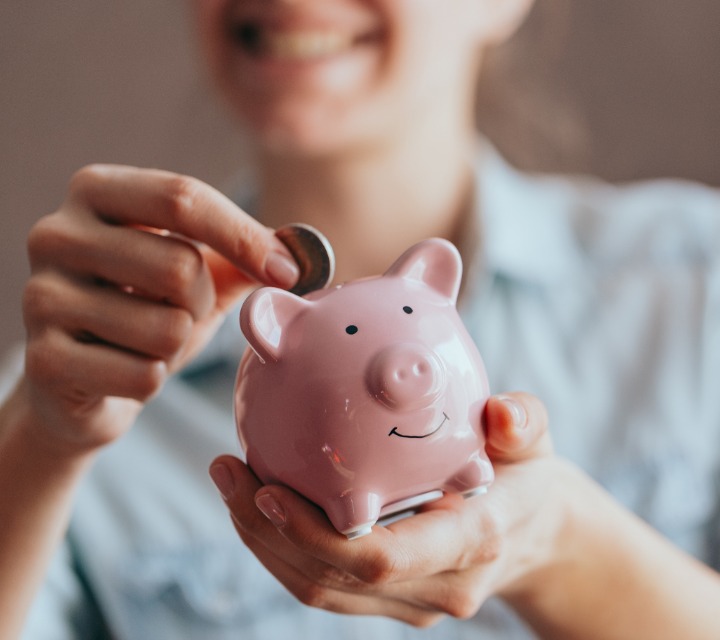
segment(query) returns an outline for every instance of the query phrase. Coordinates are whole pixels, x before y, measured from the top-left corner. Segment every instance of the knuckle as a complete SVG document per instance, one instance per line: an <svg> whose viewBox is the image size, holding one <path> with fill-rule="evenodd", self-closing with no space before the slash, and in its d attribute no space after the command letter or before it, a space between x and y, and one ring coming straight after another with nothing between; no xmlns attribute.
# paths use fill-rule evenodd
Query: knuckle
<svg viewBox="0 0 720 640"><path fill-rule="evenodd" d="M47 386L58 382L63 372L63 367L59 364L63 362L62 354L59 351L56 344L51 339L40 339L30 340L26 346L25 357L25 374L27 378L42 386Z"/></svg>
<svg viewBox="0 0 720 640"><path fill-rule="evenodd" d="M163 360L153 360L143 365L133 378L133 387L130 394L133 398L139 401L144 402L152 398L160 389L164 383L167 375L167 369Z"/></svg>
<svg viewBox="0 0 720 640"><path fill-rule="evenodd" d="M325 586L314 582L308 582L294 589L293 594L301 603L307 606L319 609L327 609L331 608L331 590Z"/></svg>
<svg viewBox="0 0 720 640"><path fill-rule="evenodd" d="M478 557L479 561L484 564L491 564L497 561L500 557L502 553L502 542L499 535L495 535L486 538L480 546Z"/></svg>
<svg viewBox="0 0 720 640"><path fill-rule="evenodd" d="M51 305L52 291L43 277L35 276L28 280L23 291L22 302L23 315L27 326L31 326L48 318L51 314L50 309Z"/></svg>
<svg viewBox="0 0 720 640"><path fill-rule="evenodd" d="M376 586L381 586L389 583L395 580L400 571L398 555L392 549L378 548L360 564L356 572L357 577L366 584Z"/></svg>
<svg viewBox="0 0 720 640"><path fill-rule="evenodd" d="M465 620L474 616L479 610L481 603L474 595L471 591L464 589L453 589L446 600L439 608L445 613L452 617Z"/></svg>
<svg viewBox="0 0 720 640"><path fill-rule="evenodd" d="M72 194L78 194L83 192L100 179L102 174L102 165L93 163L84 166L74 172L69 181L69 192Z"/></svg>
<svg viewBox="0 0 720 640"><path fill-rule="evenodd" d="M494 516L486 513L485 517L481 518L479 530L480 534L479 538L480 542L477 547L476 560L483 564L490 564L498 560L502 554L503 538L500 532L501 528L500 525Z"/></svg>
<svg viewBox="0 0 720 640"><path fill-rule="evenodd" d="M160 356L170 357L176 354L185 344L192 330L193 320L188 312L179 308L168 308L162 315L160 327L158 333L158 348Z"/></svg>
<svg viewBox="0 0 720 640"><path fill-rule="evenodd" d="M163 193L163 201L165 208L167 214L175 219L179 219L186 218L196 207L201 187L200 181L189 176L181 175L176 174L168 177L165 183Z"/></svg>
<svg viewBox="0 0 720 640"><path fill-rule="evenodd" d="M68 237L67 231L62 224L59 223L58 214L54 213L42 217L33 225L28 234L27 239L27 251L31 265L34 265L42 260L57 247L67 241Z"/></svg>
<svg viewBox="0 0 720 640"><path fill-rule="evenodd" d="M488 586L487 574L483 567L468 571L447 573L438 583L438 587L433 591L431 600L427 603L430 609L453 618L466 620L476 615L490 594Z"/></svg>
<svg viewBox="0 0 720 640"><path fill-rule="evenodd" d="M354 591L363 591L367 585L355 576L345 571L331 565L323 564L322 566L313 570L313 582L326 588L346 590L350 589Z"/></svg>
<svg viewBox="0 0 720 640"><path fill-rule="evenodd" d="M31 263L37 260L44 252L47 242L47 238L50 231L48 220L49 216L45 216L36 222L29 231L27 238L27 250Z"/></svg>
<svg viewBox="0 0 720 640"><path fill-rule="evenodd" d="M41 278L35 277L28 280L23 291L22 302L23 315L25 319L25 324L30 325L34 324L39 320L47 315L47 297L45 294L46 288L43 283Z"/></svg>
<svg viewBox="0 0 720 640"><path fill-rule="evenodd" d="M164 284L172 298L184 298L189 291L193 289L195 284L202 273L204 263L202 256L198 250L189 245L179 246L168 265L167 271L164 275Z"/></svg>
<svg viewBox="0 0 720 640"><path fill-rule="evenodd" d="M500 533L501 527L495 516L488 511L484 511L475 518L471 519L470 528L465 539L472 542L461 546L461 551L456 560L455 566L457 570L467 570L478 566L491 564L498 560L502 553L503 538Z"/></svg>
<svg viewBox="0 0 720 640"><path fill-rule="evenodd" d="M437 612L431 612L421 612L408 621L412 626L421 629L427 629L438 624L446 618L446 614Z"/></svg>

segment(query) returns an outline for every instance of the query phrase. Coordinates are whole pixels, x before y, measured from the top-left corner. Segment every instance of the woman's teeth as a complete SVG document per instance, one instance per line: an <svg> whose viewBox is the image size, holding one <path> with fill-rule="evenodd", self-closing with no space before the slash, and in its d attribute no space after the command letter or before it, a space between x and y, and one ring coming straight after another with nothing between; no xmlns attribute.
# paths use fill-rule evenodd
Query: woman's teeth
<svg viewBox="0 0 720 640"><path fill-rule="evenodd" d="M308 60L331 56L344 52L353 46L354 40L351 36L342 33L326 31L290 31L264 30L254 27L243 27L239 32L241 42L249 52L260 55L264 55L287 60Z"/></svg>
<svg viewBox="0 0 720 640"><path fill-rule="evenodd" d="M279 33L269 33L265 39L266 43L266 50L271 54L277 57L289 59L309 59L329 56L337 54L350 48L352 44L352 39L346 35L327 32L311 32Z"/></svg>

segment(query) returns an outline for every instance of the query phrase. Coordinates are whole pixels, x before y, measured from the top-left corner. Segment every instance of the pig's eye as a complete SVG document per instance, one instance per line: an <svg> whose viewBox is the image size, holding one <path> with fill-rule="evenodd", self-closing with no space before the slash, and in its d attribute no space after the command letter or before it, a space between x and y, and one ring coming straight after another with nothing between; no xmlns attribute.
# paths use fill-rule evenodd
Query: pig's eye
<svg viewBox="0 0 720 640"><path fill-rule="evenodd" d="M358 331L358 327L355 325L348 325L345 330L347 334L352 335L356 334Z"/></svg>
<svg viewBox="0 0 720 640"><path fill-rule="evenodd" d="M409 306L405 306L404 305L403 310L406 314L411 314L413 313L413 309Z"/></svg>

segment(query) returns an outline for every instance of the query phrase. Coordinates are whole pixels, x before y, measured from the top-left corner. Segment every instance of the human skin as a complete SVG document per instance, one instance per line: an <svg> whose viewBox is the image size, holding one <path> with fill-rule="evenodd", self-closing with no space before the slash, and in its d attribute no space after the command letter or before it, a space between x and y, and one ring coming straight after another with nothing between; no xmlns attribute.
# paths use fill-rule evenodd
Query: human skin
<svg viewBox="0 0 720 640"><path fill-rule="evenodd" d="M539 399L519 393L490 398L485 415L488 432L488 450L496 468L496 481L487 495L464 501L456 495L422 507L419 514L384 527L376 526L371 535L349 542L334 530L320 510L284 486L262 486L247 467L231 455L218 458L211 470L240 536L270 571L303 603L335 612L393 617L418 627L428 627L448 616L469 619L492 594L504 598L543 638L556 639L716 638L718 633L716 610L720 594L717 574L678 550L623 508L574 466L553 455L546 414Z"/></svg>
<svg viewBox="0 0 720 640"><path fill-rule="evenodd" d="M160 171L98 165L82 169L71 180L67 197L56 212L40 220L31 231L28 244L32 274L25 288L23 309L27 333L25 371L18 385L0 409L0 564L0 637L15 637L50 555L64 532L75 487L92 462L96 452L128 430L145 402L159 391L167 377L187 363L210 338L228 311L254 282L290 287L297 278L297 267L271 230L259 224L214 189L194 179ZM187 237L204 243L203 247L186 241Z"/></svg>
<svg viewBox="0 0 720 640"><path fill-rule="evenodd" d="M471 168L476 152L473 99L478 70L484 48L508 37L531 4L528 0L454 0L440 4L434 0L381 0L261 1L198 0L194 5L203 52L220 91L251 137L257 158L258 203L261 220L275 228L298 219L322 229L336 250L338 282L380 273L409 246L432 235L456 239L471 192ZM282 49L283 54L251 55L232 34L248 24L263 32L268 50ZM322 37L349 44L316 56L301 53L306 46L322 48Z"/></svg>
<svg viewBox="0 0 720 640"><path fill-rule="evenodd" d="M350 542L333 530L322 511L285 487L261 485L246 466L232 456L219 457L211 471L230 510L235 525L243 540L290 591L304 603L343 613L390 616L417 626L429 626L447 615L465 618L474 614L483 600L502 583L508 583L544 564L550 548L546 541L558 539L555 525L562 521L560 500L536 517L527 509L508 510L504 502L522 500L539 503L549 487L541 481L550 477L543 469L552 458L552 446L547 430L547 414L538 398L520 393L490 397L484 416L489 451L496 468L496 480L488 494L464 501L459 495L446 495L443 499L422 506L418 514L386 526L375 526L371 535ZM503 552L510 542L518 545L512 554Z"/></svg>
<svg viewBox="0 0 720 640"><path fill-rule="evenodd" d="M67 200L32 228L28 243L32 273L25 290L23 310L27 332L26 367L22 379L0 410L0 514L4 525L0 534L0 635L15 636L52 553L60 540L68 520L74 490L99 450L128 431L145 402L159 391L165 379L191 359L209 339L229 308L241 298L251 282L289 287L297 276L297 268L281 258L286 252L271 230L291 218L325 226L309 212L338 212L333 232L340 256L353 233L383 222L378 206L369 207L367 181L393 166L398 182L384 194L374 191L373 200L394 194L415 150L378 162L361 159L356 151L371 139L378 143L395 125L382 124L384 108L375 108L369 121L361 115L366 104L355 94L340 110L352 105L359 118L339 118L343 126L322 132L314 102L329 88L321 81L296 111L280 92L270 119L250 123L262 162L262 193L283 193L283 201L262 205L265 226L260 225L213 189L192 178L159 171L96 164L81 170L70 181ZM459 188L467 183L465 141L461 159L454 151L468 124L463 117L462 134L430 129L441 144L428 144L438 155L420 169L425 175L438 160L455 159L431 180L420 180L426 191L400 189L418 202L385 202L400 213L416 211L410 226L415 236L442 235L454 224ZM338 263L342 280L375 271L364 247L349 248ZM206 20L229 7L211 1L198 3L200 28L221 46L227 45L224 35L205 30ZM405 249L411 239L398 225L388 246L375 253L377 264ZM292 208L285 197L301 196L299 188L315 177L319 180ZM332 161L351 139L353 153L345 156L350 165ZM374 59L361 73L363 79L379 70ZM335 176L307 175L314 170L338 172ZM447 214L438 215L446 200L452 201ZM309 160L305 168L285 159ZM427 124L429 115L423 110L417 121ZM314 70L302 77L317 82ZM312 193L323 196L316 209ZM338 201L357 204L355 212ZM458 105L457 98L444 103Z"/></svg>
<svg viewBox="0 0 720 640"><path fill-rule="evenodd" d="M507 37L529 6L527 2L358 1L238 3L196 3L205 51L218 84L257 142L261 218L276 225L289 221L287 213L322 228L338 251L340 280L381 272L392 256L422 237L438 235L457 240L466 210L469 181L467 141L475 138L471 120L473 83L486 48ZM468 618L491 594L501 595L542 634L552 638L714 637L719 632L712 605L720 598L718 576L667 543L615 503L580 470L549 454L498 466L496 482L488 496L463 503L449 497L423 509L420 515L377 531L354 546L344 543L314 507L282 487L261 487L239 460L221 456L211 469L242 539L300 601L335 611L391 616L422 627L448 615ZM316 57L306 53L323 35L357 45L332 48ZM254 48L225 34L248 28L253 32ZM673 584L693 585L679 595ZM340 83L332 70L347 70ZM542 419L530 409L531 423ZM664 580L655 577L661 566Z"/></svg>
<svg viewBox="0 0 720 640"><path fill-rule="evenodd" d="M261 226L210 187L189 177L128 167L91 166L72 178L65 203L35 226L28 241L32 272L24 297L27 349L26 372L0 412L0 637L16 637L51 554L66 528L74 490L99 451L127 431L145 402L208 341L230 307L244 295L250 282L290 287L297 273L271 229L293 220L315 224L329 235L338 255L339 280L378 273L408 246L427 236L458 237L470 190L469 156L475 153L470 88L485 47L506 38L528 7L527 0L266 0L196 0L197 18L210 68L227 100L251 133L258 161ZM338 547L312 507L278 487L260 488L237 460L221 458L239 484L227 501L241 532L261 557L258 536L272 535L278 544L271 568L301 600L336 610L366 612L387 602L396 607L382 612L415 624L429 624L445 614L468 616L490 592L501 593L539 629L568 630L583 638L598 630L596 611L612 611L618 621L641 609L676 637L699 637L715 623L701 606L717 593L716 578L645 531L577 471L522 440L515 447L497 445L491 454L508 462L490 501L439 501L422 514L351 546ZM279 14L277 29L290 58L279 64L236 66L248 62L229 33L231 11ZM304 45L287 41L309 29L360 32L368 40L313 60L297 53ZM603 574L615 552L636 578L612 607L598 606L617 573ZM667 568L669 579L697 586L671 602L647 572L653 563ZM548 486L541 521L536 506L514 498L541 484ZM268 511L268 494L285 513L285 525L279 530L255 507L256 501ZM621 549L602 534L597 518L629 533ZM462 534L443 541L444 556L427 553L451 521ZM543 421L537 402L516 396L532 424ZM659 610L637 607L637 594L657 596ZM568 568L557 548L581 550ZM494 421L508 421L501 410L486 422L491 444ZM560 534L571 530L583 544L570 546ZM565 585L572 583L573 607L564 606ZM367 568L359 578L352 572L360 560ZM576 487L569 494L560 490L570 478Z"/></svg>

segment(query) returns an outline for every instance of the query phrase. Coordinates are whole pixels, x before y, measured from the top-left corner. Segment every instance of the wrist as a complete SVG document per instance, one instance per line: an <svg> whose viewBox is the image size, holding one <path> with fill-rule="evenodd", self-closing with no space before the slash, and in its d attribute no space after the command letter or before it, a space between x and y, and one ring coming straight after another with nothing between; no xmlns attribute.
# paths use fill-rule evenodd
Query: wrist
<svg viewBox="0 0 720 640"><path fill-rule="evenodd" d="M99 447L90 447L80 442L74 442L70 439L58 436L45 422L35 409L28 388L27 382L22 378L0 408L0 440L5 448L11 448L29 462L34 461L48 472L55 470L68 472L79 471L91 463Z"/></svg>
<svg viewBox="0 0 720 640"><path fill-rule="evenodd" d="M583 473L567 465L563 499L565 517L562 521L550 560L528 574L504 594L508 602L541 636L561 640L580 637L590 640L598 638L718 638L717 604L720 593L720 576L670 543L633 514L622 507L607 493Z"/></svg>
<svg viewBox="0 0 720 640"><path fill-rule="evenodd" d="M539 502L534 517L536 521L528 524L528 528L535 528L538 532L528 543L528 554L533 560L526 564L526 569L521 576L509 583L500 590L499 595L521 613L553 597L552 589L559 588L558 598L566 598L569 586L568 577L576 571L588 552L586 531L592 527L592 520L602 512L602 493L585 473L571 463L559 458L548 460L553 467L544 488L545 499Z"/></svg>
<svg viewBox="0 0 720 640"><path fill-rule="evenodd" d="M42 438L44 428L38 424L25 395L21 383L0 407L0 556L0 601L0 637L16 637L32 598L45 574L52 553L57 547L65 532L70 516L74 493L94 457L91 452L65 446L57 446L51 438Z"/></svg>

